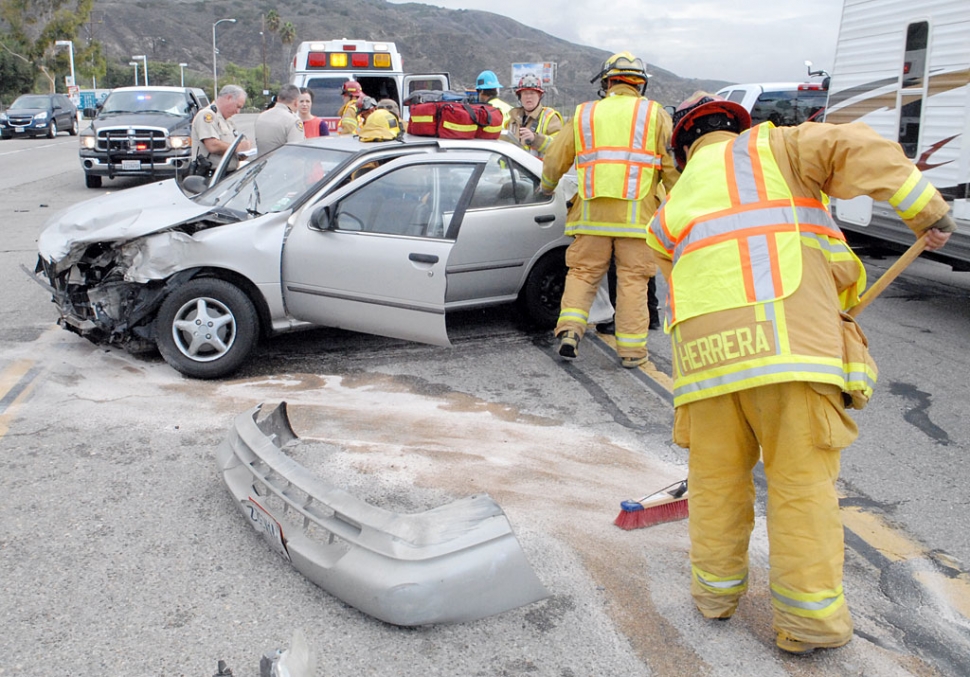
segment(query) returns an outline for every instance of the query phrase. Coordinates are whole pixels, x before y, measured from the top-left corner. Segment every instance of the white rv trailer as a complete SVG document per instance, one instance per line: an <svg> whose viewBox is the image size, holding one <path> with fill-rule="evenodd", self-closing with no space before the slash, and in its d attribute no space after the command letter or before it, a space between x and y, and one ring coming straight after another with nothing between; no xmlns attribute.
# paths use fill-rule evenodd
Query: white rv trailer
<svg viewBox="0 0 970 677"><path fill-rule="evenodd" d="M884 137L896 141L952 205L952 213L960 229L942 251L924 255L943 261L957 270L970 270L970 81L970 0L845 0L829 92L825 120L836 124L863 120ZM842 228L899 245L911 245L913 236L887 203L873 203L867 197L849 201L834 200L834 212Z"/></svg>

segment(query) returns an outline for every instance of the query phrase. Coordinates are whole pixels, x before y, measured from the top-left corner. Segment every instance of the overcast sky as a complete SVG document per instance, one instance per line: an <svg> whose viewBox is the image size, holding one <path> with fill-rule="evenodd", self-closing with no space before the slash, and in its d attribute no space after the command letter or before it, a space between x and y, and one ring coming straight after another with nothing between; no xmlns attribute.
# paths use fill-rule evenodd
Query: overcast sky
<svg viewBox="0 0 970 677"><path fill-rule="evenodd" d="M436 0L425 4L455 9L474 9L494 12L566 40L614 52L628 49L638 56L681 77L706 78L736 82L757 82L806 80L805 60L812 60L816 68L831 70L842 7L842 0L748 0L736 3L719 0L679 0L663 2L644 0L598 4L591 13L592 0L561 0L546 4L516 0Z"/></svg>

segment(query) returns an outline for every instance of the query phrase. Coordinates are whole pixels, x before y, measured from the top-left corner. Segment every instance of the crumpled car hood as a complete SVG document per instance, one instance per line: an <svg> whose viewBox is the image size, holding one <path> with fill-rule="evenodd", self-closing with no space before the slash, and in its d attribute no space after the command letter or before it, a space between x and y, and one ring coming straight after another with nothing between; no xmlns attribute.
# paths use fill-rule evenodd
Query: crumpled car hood
<svg viewBox="0 0 970 677"><path fill-rule="evenodd" d="M76 245L103 242L124 242L166 229L209 212L210 207L196 203L184 195L175 180L171 180L125 189L76 204L58 213L48 221L38 240L38 251L43 258L57 262L64 258Z"/></svg>

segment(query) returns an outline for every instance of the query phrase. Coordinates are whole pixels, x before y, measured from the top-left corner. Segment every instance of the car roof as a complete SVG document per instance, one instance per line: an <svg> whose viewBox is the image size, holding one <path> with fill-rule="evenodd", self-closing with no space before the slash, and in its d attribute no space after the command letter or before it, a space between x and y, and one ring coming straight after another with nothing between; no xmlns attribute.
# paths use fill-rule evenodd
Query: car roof
<svg viewBox="0 0 970 677"><path fill-rule="evenodd" d="M453 150L486 151L504 154L537 172L541 172L541 161L517 145L495 139L451 139L403 134L400 141L368 142L360 141L358 137L349 135L334 135L319 137L295 143L324 147L328 147L355 153L373 152L391 149L395 146L426 147L436 147L442 150Z"/></svg>
<svg viewBox="0 0 970 677"><path fill-rule="evenodd" d="M184 87L164 86L128 86L124 87L118 87L113 89L112 92L118 91L122 92L131 91L147 91L170 92L175 92L184 93L191 88Z"/></svg>
<svg viewBox="0 0 970 677"><path fill-rule="evenodd" d="M795 91L800 86L812 83L798 82L768 82L766 83L751 83L735 84L722 87L719 91L725 91L739 89L761 88L763 90L786 91Z"/></svg>

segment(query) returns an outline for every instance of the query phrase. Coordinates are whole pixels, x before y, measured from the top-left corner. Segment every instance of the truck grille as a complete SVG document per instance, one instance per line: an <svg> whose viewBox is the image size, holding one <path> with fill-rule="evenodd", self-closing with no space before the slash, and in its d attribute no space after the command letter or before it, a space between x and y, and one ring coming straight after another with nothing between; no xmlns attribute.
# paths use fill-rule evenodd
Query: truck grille
<svg viewBox="0 0 970 677"><path fill-rule="evenodd" d="M131 155L142 153L164 152L167 148L167 134L164 129L152 128L137 128L125 127L110 129L100 129L97 134L96 149L104 152Z"/></svg>

